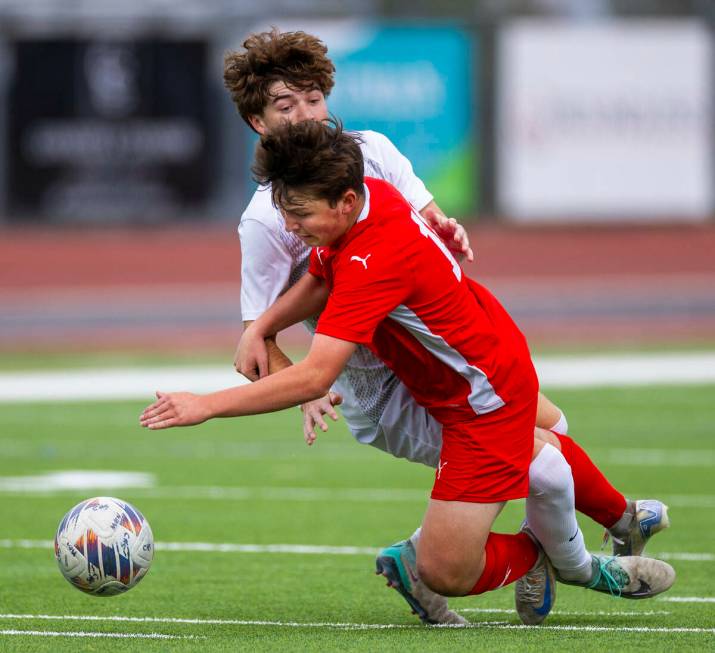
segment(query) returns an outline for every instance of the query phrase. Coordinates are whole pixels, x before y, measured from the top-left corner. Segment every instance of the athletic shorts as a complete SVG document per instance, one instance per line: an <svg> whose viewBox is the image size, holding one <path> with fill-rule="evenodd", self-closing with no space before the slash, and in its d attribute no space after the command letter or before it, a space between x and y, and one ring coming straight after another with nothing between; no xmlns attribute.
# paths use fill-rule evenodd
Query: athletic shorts
<svg viewBox="0 0 715 653"><path fill-rule="evenodd" d="M443 423L442 436L442 448L431 497L437 500L482 503L492 503L527 497L529 489L529 467L532 460L537 401L537 392L528 392L522 401L511 401L498 410L457 423Z"/></svg>

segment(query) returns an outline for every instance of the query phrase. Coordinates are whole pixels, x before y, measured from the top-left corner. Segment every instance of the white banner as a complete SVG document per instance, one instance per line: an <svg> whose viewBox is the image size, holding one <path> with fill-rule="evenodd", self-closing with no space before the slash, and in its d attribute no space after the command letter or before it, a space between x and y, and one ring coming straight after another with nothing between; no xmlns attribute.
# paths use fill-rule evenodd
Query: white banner
<svg viewBox="0 0 715 653"><path fill-rule="evenodd" d="M499 40L497 180L499 210L519 221L539 220L568 221L583 219L699 220L714 213L715 189L712 39L706 27L695 21L632 20L585 24L528 20L514 22L502 30Z"/></svg>

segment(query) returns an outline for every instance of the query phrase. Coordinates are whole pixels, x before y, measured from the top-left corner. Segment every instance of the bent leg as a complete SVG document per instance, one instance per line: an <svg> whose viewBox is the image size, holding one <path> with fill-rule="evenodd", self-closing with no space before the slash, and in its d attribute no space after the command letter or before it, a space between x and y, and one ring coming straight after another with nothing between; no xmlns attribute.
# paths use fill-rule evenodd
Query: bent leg
<svg viewBox="0 0 715 653"><path fill-rule="evenodd" d="M574 484L570 468L561 452L549 444L544 444L538 448L529 470L529 494L526 500L526 514L528 526L543 547L552 564L559 572L562 577L587 580L591 577L591 556L586 549L584 539L576 518L574 500Z"/></svg>
<svg viewBox="0 0 715 653"><path fill-rule="evenodd" d="M627 508L627 501L623 494L618 492L593 462L583 449L570 437L563 435L557 435L561 445L561 452L571 468L575 487L575 508L606 528L611 528L620 520Z"/></svg>
<svg viewBox="0 0 715 653"><path fill-rule="evenodd" d="M473 503L454 501L443 501L431 499L425 517L417 551L417 563L419 575L428 586L443 595L456 596L480 593L506 585L518 579L534 565L538 556L537 546L525 533L506 535L490 533L491 526L505 503Z"/></svg>

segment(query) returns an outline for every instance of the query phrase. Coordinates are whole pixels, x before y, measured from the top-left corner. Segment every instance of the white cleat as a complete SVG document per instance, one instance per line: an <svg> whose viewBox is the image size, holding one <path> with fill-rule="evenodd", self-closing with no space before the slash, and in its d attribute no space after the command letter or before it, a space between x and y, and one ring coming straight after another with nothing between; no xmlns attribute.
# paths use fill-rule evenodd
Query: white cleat
<svg viewBox="0 0 715 653"><path fill-rule="evenodd" d="M555 572L548 558L529 528L524 524L520 530L527 533L537 545L539 549L539 557L533 568L515 582L515 602L516 610L522 622L527 625L538 625L544 621L552 609L555 602L556 587Z"/></svg>
<svg viewBox="0 0 715 653"><path fill-rule="evenodd" d="M592 560L592 575L591 580L585 582L557 579L567 584L576 585L597 591L610 594L615 597L619 597L631 599L643 599L650 598L668 590L674 583L676 576L674 569L667 563L656 559L638 556L616 557L593 555Z"/></svg>
<svg viewBox="0 0 715 653"><path fill-rule="evenodd" d="M620 528L613 527L607 530L604 542L611 536L613 543L613 554L617 556L641 556L649 539L654 535L669 527L668 506L657 500L643 500L633 501L629 500L625 515L631 515L630 523Z"/></svg>

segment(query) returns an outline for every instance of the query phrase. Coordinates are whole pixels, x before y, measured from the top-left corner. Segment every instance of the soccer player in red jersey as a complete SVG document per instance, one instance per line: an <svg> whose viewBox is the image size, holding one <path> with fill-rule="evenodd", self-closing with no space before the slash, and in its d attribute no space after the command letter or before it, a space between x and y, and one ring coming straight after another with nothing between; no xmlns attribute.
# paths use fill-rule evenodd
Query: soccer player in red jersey
<svg viewBox="0 0 715 653"><path fill-rule="evenodd" d="M567 436L565 415L545 397L539 393L536 436L562 452L544 446L529 467L530 498L527 502L527 519L540 527L537 536L553 556L555 545L575 533L575 516L562 508L575 500L577 509L603 525L613 537L616 555L641 555L648 538L668 526L667 507L657 500L628 500L612 486L577 443ZM306 32L282 32L275 30L248 35L241 51L226 53L223 79L239 114L250 128L263 136L285 122L328 119L327 99L334 84L334 68L324 43ZM340 396L343 416L353 437L360 443L437 468L442 442L442 426L423 406L419 405L389 369L360 345L326 397L302 405L306 442L314 442L318 428L328 430L323 414L338 418L332 403ZM258 188L242 216L239 227L242 255L241 286L241 309L246 328L307 272L310 247L287 227L279 209L273 205L270 183ZM372 131L357 132L366 175L391 182L437 232L451 251L470 257L469 244L463 229L453 220L446 219L408 161L383 134ZM379 552L377 565L426 623L464 623L464 618L448 608L446 599L431 592L414 573L397 573L387 564L390 558L405 559L408 566L415 555L421 531L419 527L411 537ZM547 567L542 564L518 581L515 587L516 608L524 623L540 623L546 617ZM236 368L253 381L292 364L272 339L267 339L259 360L243 346L237 351ZM559 547L554 560L578 576L590 561L579 537L567 547ZM303 323L313 332L315 317Z"/></svg>
<svg viewBox="0 0 715 653"><path fill-rule="evenodd" d="M514 582L544 560L536 540L525 531L511 535L490 533L491 526L507 500L529 495L529 462L546 444L533 440L538 384L525 340L502 306L485 288L465 277L451 253L388 182L363 177L362 157L356 141L342 130L309 120L296 125L285 124L261 140L255 171L260 182L272 184L273 201L282 209L287 228L314 248L308 273L251 325L244 338L244 347L261 347L265 338L300 320L321 313L310 352L304 361L251 384L201 396L184 393L157 393L158 400L142 413L141 424L154 429L201 423L210 418L272 412L323 396L360 343L366 345L394 371L414 396L442 425L442 451L416 554L416 568L423 582L437 593L454 596L482 593ZM647 598L668 589L674 581L674 570L664 562L640 557L609 558L594 556L585 578L560 578L566 582L632 598Z"/></svg>

